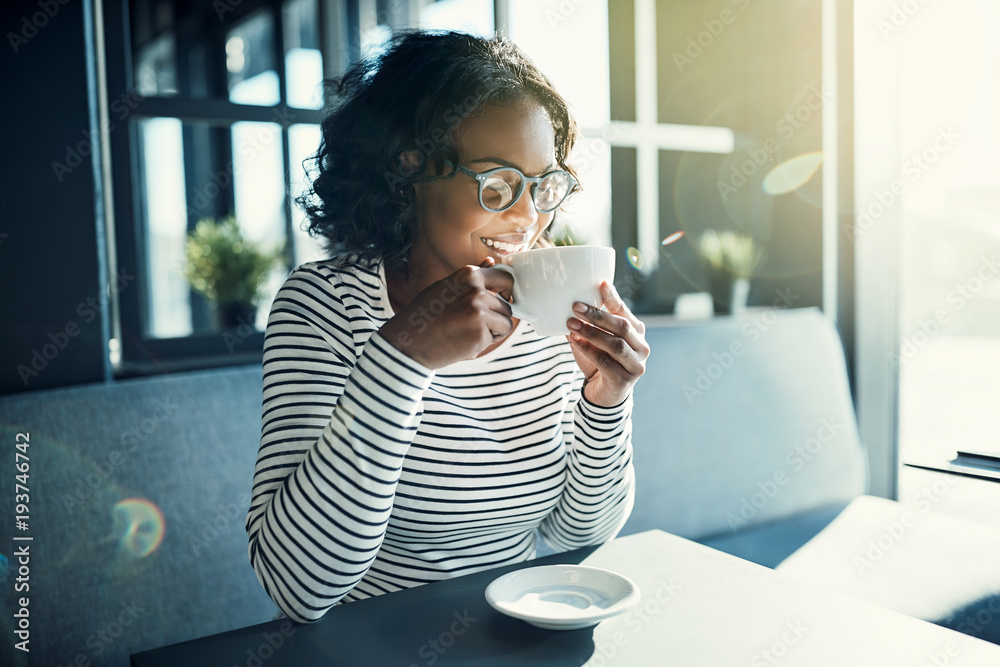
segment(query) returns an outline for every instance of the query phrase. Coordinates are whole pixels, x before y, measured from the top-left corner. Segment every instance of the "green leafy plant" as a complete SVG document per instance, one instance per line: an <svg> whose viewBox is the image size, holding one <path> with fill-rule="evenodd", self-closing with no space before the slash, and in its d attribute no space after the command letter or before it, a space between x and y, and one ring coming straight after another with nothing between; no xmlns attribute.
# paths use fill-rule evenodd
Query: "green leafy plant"
<svg viewBox="0 0 1000 667"><path fill-rule="evenodd" d="M556 246L566 246L581 245L580 241L574 237L574 232L571 226L567 223L563 221L554 222L555 227L550 234L551 242Z"/></svg>
<svg viewBox="0 0 1000 667"><path fill-rule="evenodd" d="M258 244L244 238L237 222L232 215L219 222L210 219L200 220L187 238L185 247L186 263L184 274L192 288L216 304L246 304L257 305L262 295L261 291L271 271L284 262L285 243L281 242L275 249L268 251L261 249Z"/></svg>
<svg viewBox="0 0 1000 667"><path fill-rule="evenodd" d="M727 231L718 232L713 229L708 229L697 239L697 246L699 250L714 270L720 270L733 274L734 278L749 278L753 276L760 265L763 255L763 248L750 236L741 232Z"/></svg>

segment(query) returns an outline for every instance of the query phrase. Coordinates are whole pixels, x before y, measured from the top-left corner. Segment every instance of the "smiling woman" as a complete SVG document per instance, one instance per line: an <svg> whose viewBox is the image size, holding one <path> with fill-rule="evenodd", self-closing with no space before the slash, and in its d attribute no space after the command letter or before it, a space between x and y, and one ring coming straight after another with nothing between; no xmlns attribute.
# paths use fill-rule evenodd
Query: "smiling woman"
<svg viewBox="0 0 1000 667"><path fill-rule="evenodd" d="M265 333L262 432L247 524L250 559L262 585L283 613L299 621L315 621L334 605L535 557L538 536L560 551L600 543L614 537L630 515L634 493L631 441L631 393L649 355L642 327L608 283L601 288L605 309L585 307L567 321L571 336L540 336L529 323L512 318L510 305L499 297L512 287L511 275L491 267L507 255L541 245L561 203L576 189L576 176L566 161L578 132L562 96L511 42L462 34L417 32L399 35L381 58L355 66L336 86L342 101L325 121L312 192L300 200L310 217L310 232L325 239L331 259L303 264L290 275L274 301Z"/></svg>

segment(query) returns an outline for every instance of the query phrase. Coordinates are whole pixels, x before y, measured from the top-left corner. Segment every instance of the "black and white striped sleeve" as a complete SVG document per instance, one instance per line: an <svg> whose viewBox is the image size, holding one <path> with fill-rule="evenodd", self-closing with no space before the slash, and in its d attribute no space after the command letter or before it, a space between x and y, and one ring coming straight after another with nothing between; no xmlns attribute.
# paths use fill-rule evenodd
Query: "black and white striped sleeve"
<svg viewBox="0 0 1000 667"><path fill-rule="evenodd" d="M566 433L567 461L567 482L561 498L551 514L539 525L540 534L553 548L563 551L605 542L614 538L626 522L632 510L635 488L631 441L631 395L620 405L608 408L595 405L584 398L581 389L580 396L573 407L572 431Z"/></svg>
<svg viewBox="0 0 1000 667"><path fill-rule="evenodd" d="M264 337L262 431L246 524L249 558L260 582L279 608L296 622L315 622L359 582L374 560L384 538L403 461L421 420L422 395L434 373L406 356L374 332L357 354L353 326L373 325L346 305L326 277L302 266L288 278L274 301Z"/></svg>

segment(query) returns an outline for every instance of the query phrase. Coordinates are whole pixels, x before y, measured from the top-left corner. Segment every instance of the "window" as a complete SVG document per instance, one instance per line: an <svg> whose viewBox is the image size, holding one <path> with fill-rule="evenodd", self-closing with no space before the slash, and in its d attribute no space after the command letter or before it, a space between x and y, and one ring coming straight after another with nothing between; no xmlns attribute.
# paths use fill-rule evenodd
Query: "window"
<svg viewBox="0 0 1000 667"><path fill-rule="evenodd" d="M678 294L704 290L707 276L693 240L705 229L737 229L753 235L768 249L765 270L752 287L760 303L771 304L775 290L794 288L797 306L822 303L822 215L823 111L820 3L786 2L775 5L729 0L626 0L611 2L448 0L202 0L179 4L159 0L132 0L126 5L106 3L107 48L131 56L131 70L108 57L109 99L128 99L130 132L111 136L118 266L138 270L137 288L121 293L119 374L182 366L234 363L259 355L270 301L290 267L324 256L318 243L302 231L303 214L291 201L307 185L301 162L317 148L323 103L321 80L360 58L377 53L394 30L411 27L460 29L478 34L507 34L533 58L569 101L584 133L571 159L581 173L584 189L561 216L578 242L616 246L619 257L616 284L637 313L671 312ZM185 239L203 217L218 219L234 214L245 236L266 246L286 243L286 265L269 276L266 298L241 330L220 329L217 312L181 275ZM785 177L783 188L767 190L762 181L774 171ZM680 231L688 235L665 251L659 241ZM752 169L742 182L727 181L748 163ZM723 185L738 193L724 197Z"/></svg>
<svg viewBox="0 0 1000 667"><path fill-rule="evenodd" d="M344 3L315 0L254 0L176 3L159 0L132 0L126 5L106 2L107 50L122 57L108 57L110 112L120 109L130 131L113 134L112 148L118 266L137 275L136 288L120 293L117 375L143 374L192 366L240 363L259 358L266 319L272 299L291 267L322 256L320 244L299 228L305 219L291 201L305 186L302 162L318 148L324 71L321 27L330 11L343 11ZM202 219L220 220L234 215L243 237L267 250L285 246L284 262L268 275L258 308L233 321L190 285L184 274L186 239ZM132 62L131 71L119 64Z"/></svg>
<svg viewBox="0 0 1000 667"><path fill-rule="evenodd" d="M943 464L955 457L956 450L981 451L1000 456L999 419L995 410L997 379L1000 374L1000 175L995 159L1000 150L1000 93L994 82L1000 80L1000 45L989 32L1000 18L1000 6L990 0L971 0L965 4L936 7L928 5L907 26L889 35L899 48L899 120L902 167L897 192L878 193L886 200L899 197L900 261L898 351L888 362L899 372L899 443L901 460L923 464ZM877 196L859 218L861 227L879 225Z"/></svg>

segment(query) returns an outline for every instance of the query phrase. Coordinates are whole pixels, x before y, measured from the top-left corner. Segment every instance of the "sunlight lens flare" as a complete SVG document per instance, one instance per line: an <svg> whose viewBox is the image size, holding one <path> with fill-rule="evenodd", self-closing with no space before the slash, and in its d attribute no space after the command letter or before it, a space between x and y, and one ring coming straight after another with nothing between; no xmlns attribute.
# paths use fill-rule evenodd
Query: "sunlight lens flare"
<svg viewBox="0 0 1000 667"><path fill-rule="evenodd" d="M628 247L626 251L629 263L635 269L640 271L643 267L643 259L639 250L634 247Z"/></svg>
<svg viewBox="0 0 1000 667"><path fill-rule="evenodd" d="M796 156L777 165L767 174L762 183L762 189L767 193L773 195L779 195L794 191L809 181L823 163L823 151L815 151Z"/></svg>
<svg viewBox="0 0 1000 667"><path fill-rule="evenodd" d="M685 235L685 231L679 231L669 235L661 241L661 246L667 246L681 239Z"/></svg>
<svg viewBox="0 0 1000 667"><path fill-rule="evenodd" d="M137 558L146 557L158 548L163 539L165 531L165 519L158 506L145 498L127 498L116 503L112 509L114 533L124 551Z"/></svg>

